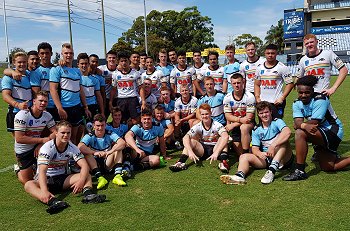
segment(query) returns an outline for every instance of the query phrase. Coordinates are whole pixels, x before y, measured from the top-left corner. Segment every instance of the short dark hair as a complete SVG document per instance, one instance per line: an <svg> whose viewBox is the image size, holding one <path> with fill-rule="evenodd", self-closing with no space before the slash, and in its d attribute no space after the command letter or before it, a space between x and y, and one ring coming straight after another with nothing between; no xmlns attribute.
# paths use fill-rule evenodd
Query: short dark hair
<svg viewBox="0 0 350 231"><path fill-rule="evenodd" d="M152 112L153 111L148 108L147 108L141 111L141 117L146 116L153 116Z"/></svg>
<svg viewBox="0 0 350 231"><path fill-rule="evenodd" d="M214 51L209 51L208 56L208 57L212 55L215 55L217 59L219 56L218 52Z"/></svg>
<svg viewBox="0 0 350 231"><path fill-rule="evenodd" d="M270 103L266 101L261 101L256 104L256 108L257 112L258 112L266 108L267 108L271 111L272 111L272 107Z"/></svg>
<svg viewBox="0 0 350 231"><path fill-rule="evenodd" d="M134 54L136 54L140 56L140 53L136 51L132 51L130 55L130 56Z"/></svg>
<svg viewBox="0 0 350 231"><path fill-rule="evenodd" d="M38 52L34 50L32 50L28 52L27 55L28 56L33 55L38 56Z"/></svg>
<svg viewBox="0 0 350 231"><path fill-rule="evenodd" d="M39 44L37 48L38 53L40 49L49 49L52 54L52 47L49 43L45 42L43 42Z"/></svg>
<svg viewBox="0 0 350 231"><path fill-rule="evenodd" d="M122 112L120 108L116 106L114 107L113 107L111 112L112 114L113 116L113 114L118 112Z"/></svg>
<svg viewBox="0 0 350 231"><path fill-rule="evenodd" d="M277 45L273 44L268 44L265 48L265 50L269 50L267 49L272 50L276 50L277 52L278 48Z"/></svg>
<svg viewBox="0 0 350 231"><path fill-rule="evenodd" d="M235 79L242 78L243 79L244 78L242 74L237 72L238 73L234 73L231 77L231 79Z"/></svg>
<svg viewBox="0 0 350 231"><path fill-rule="evenodd" d="M99 56L96 54L92 54L88 56L90 57L88 58L92 57L96 57L95 58L99 59Z"/></svg>
<svg viewBox="0 0 350 231"><path fill-rule="evenodd" d="M311 75L307 75L303 77L297 79L296 84L297 86L302 85L311 87L315 87L313 86L318 82L318 78L315 76Z"/></svg>
<svg viewBox="0 0 350 231"><path fill-rule="evenodd" d="M232 44L228 44L230 45L226 45L225 50L226 51L227 50L231 50L235 51L235 46Z"/></svg>
<svg viewBox="0 0 350 231"><path fill-rule="evenodd" d="M161 104L157 104L155 108L153 109L156 110L163 110L164 111L165 110L163 106Z"/></svg>
<svg viewBox="0 0 350 231"><path fill-rule="evenodd" d="M111 55L113 55L117 57L117 52L113 50L109 50L106 55L106 56Z"/></svg>
<svg viewBox="0 0 350 231"><path fill-rule="evenodd" d="M138 55L143 56L148 56L147 53L143 52L142 52Z"/></svg>
<svg viewBox="0 0 350 231"><path fill-rule="evenodd" d="M186 51L184 50L178 50L177 53L178 58L180 56L186 56Z"/></svg>
<svg viewBox="0 0 350 231"><path fill-rule="evenodd" d="M78 62L82 59L89 59L89 57L87 53L79 53L77 57L77 62L80 63Z"/></svg>
<svg viewBox="0 0 350 231"><path fill-rule="evenodd" d="M193 56L195 53L199 53L201 56L201 51L199 49L195 49L193 52Z"/></svg>
<svg viewBox="0 0 350 231"><path fill-rule="evenodd" d="M106 122L106 117L104 115L100 114L96 114L93 118L93 122L97 122L95 121L100 122Z"/></svg>
<svg viewBox="0 0 350 231"><path fill-rule="evenodd" d="M121 51L117 53L117 57L119 61L122 57L123 58L129 59L130 58L130 54L129 56L128 52L124 51Z"/></svg>

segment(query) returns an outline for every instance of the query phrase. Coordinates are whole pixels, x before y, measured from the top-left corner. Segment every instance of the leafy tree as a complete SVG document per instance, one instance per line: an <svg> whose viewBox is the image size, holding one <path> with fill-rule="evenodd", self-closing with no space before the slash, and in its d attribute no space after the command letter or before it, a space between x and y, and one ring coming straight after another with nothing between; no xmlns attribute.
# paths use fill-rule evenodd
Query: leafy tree
<svg viewBox="0 0 350 231"><path fill-rule="evenodd" d="M24 52L26 51L22 48L16 47L15 47L10 50L9 59L11 65L12 63L12 58L15 53L20 52ZM6 58L6 62L8 62L8 58Z"/></svg>
<svg viewBox="0 0 350 231"><path fill-rule="evenodd" d="M239 35L236 39L235 37L234 41L236 48L245 48L246 43L249 42L253 42L256 44L257 52L258 55L262 55L263 54L262 49L263 51L263 42L259 37L251 35L252 34L241 34L243 35Z"/></svg>
<svg viewBox="0 0 350 231"><path fill-rule="evenodd" d="M282 54L284 49L283 34L283 19L280 19L277 24L276 26L272 25L271 26L269 30L267 32L267 36L266 34L265 41L266 41L265 45L272 43L278 46L278 54Z"/></svg>
<svg viewBox="0 0 350 231"><path fill-rule="evenodd" d="M134 50L133 49L130 43L125 41L121 38L119 38L117 43L114 44L112 48L112 50L116 51L117 52L122 51L126 51L130 53L130 52Z"/></svg>
<svg viewBox="0 0 350 231"><path fill-rule="evenodd" d="M178 50L178 49L191 50L196 47L200 49L216 46L217 45L211 43L214 41L213 25L209 17L201 15L196 6L184 8L181 12L170 10L162 12L152 10L146 17L147 23L148 45L150 55L154 55L162 48L167 48L171 46ZM129 44L136 50L144 50L144 17L140 15L134 22L132 26L128 31L124 32L122 37L120 39Z"/></svg>

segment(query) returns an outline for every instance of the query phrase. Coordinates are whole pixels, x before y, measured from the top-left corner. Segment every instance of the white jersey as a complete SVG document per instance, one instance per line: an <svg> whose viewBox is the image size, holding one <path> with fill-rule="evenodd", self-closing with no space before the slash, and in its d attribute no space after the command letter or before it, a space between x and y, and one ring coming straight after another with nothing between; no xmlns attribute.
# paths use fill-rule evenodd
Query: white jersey
<svg viewBox="0 0 350 231"><path fill-rule="evenodd" d="M187 135L188 135L192 138L193 137L198 138L201 143L206 145L210 145L214 146L217 142L223 132L227 132L224 126L220 123L216 121L212 120L211 126L208 130L204 128L203 122L198 123L191 128L188 132Z"/></svg>
<svg viewBox="0 0 350 231"><path fill-rule="evenodd" d="M226 95L223 102L224 106L224 112L226 113L230 113L235 116L238 117L245 117L247 113L255 113L255 99L254 95L250 92L249 91L245 91L243 95L240 99L236 99L233 92Z"/></svg>
<svg viewBox="0 0 350 231"><path fill-rule="evenodd" d="M306 55L302 57L299 63L297 72L296 77L298 78L302 77L306 75L313 75L317 77L318 81L314 88L315 92L322 92L322 90L328 89L330 85L330 81L332 66L335 66L339 70L345 66L343 62L333 51L329 50L321 50L317 56L308 56Z"/></svg>
<svg viewBox="0 0 350 231"><path fill-rule="evenodd" d="M215 86L214 88L218 91L223 91L223 87L224 73L224 67L218 66L218 68L214 70L213 71L209 65L204 71L202 74L203 76L203 78L209 76L213 78L214 80Z"/></svg>
<svg viewBox="0 0 350 231"><path fill-rule="evenodd" d="M196 112L197 104L198 99L196 97L192 96L191 95L190 101L186 104L182 101L182 97L178 98L175 102L175 112L179 112L180 114L180 118L184 118L191 114L195 113Z"/></svg>
<svg viewBox="0 0 350 231"><path fill-rule="evenodd" d="M240 73L245 77L246 83L245 90L253 93L254 91L254 86L255 74L257 66L264 63L266 59L264 57L260 57L254 62L249 62L248 60L244 60L240 65Z"/></svg>
<svg viewBox="0 0 350 231"><path fill-rule="evenodd" d="M144 68L140 68L139 66L139 69L131 68L134 70L139 73L140 77L146 70Z"/></svg>
<svg viewBox="0 0 350 231"><path fill-rule="evenodd" d="M206 91L204 87L203 78L204 80L203 74L205 70L205 69L210 65L206 63L202 63L202 66L198 68L194 66L193 66L196 72L196 79L200 81L199 82L201 88L204 92Z"/></svg>
<svg viewBox="0 0 350 231"><path fill-rule="evenodd" d="M138 71L133 70L135 69L130 69L129 73L124 73L120 71L117 71L113 72L112 77L112 86L117 88L117 92L118 98L124 98L137 97L138 95L138 87L141 83L141 78Z"/></svg>
<svg viewBox="0 0 350 231"><path fill-rule="evenodd" d="M157 97L152 93L151 93L147 96L146 97L145 102L146 100L146 104L150 109L154 110L155 106L156 107L158 103ZM139 98L138 96L140 105L142 104L142 100L140 95Z"/></svg>
<svg viewBox="0 0 350 231"><path fill-rule="evenodd" d="M261 101L266 101L272 103L283 95L283 83L288 84L293 83L293 79L290 72L289 68L282 63L278 61L275 67L267 68L264 63L258 66L256 70L256 79L261 80L260 91L260 95Z"/></svg>
<svg viewBox="0 0 350 231"><path fill-rule="evenodd" d="M27 136L37 138L41 137L41 134L45 127L49 128L49 129L55 126L55 121L54 121L52 116L49 112L45 111L43 111L41 115L37 118L33 116L33 115L30 108L29 110L22 110L18 112L15 116L14 123L14 131L17 131L24 132L26 137ZM19 143L15 140L15 146L14 146L16 155L17 154L21 154L33 149L37 144L25 144Z"/></svg>
<svg viewBox="0 0 350 231"><path fill-rule="evenodd" d="M98 66L98 70L99 68L102 72L102 76L105 80L105 88L106 98L109 99L110 97L110 92L112 88L112 75L114 71L108 69L107 65L100 65L102 66Z"/></svg>
<svg viewBox="0 0 350 231"><path fill-rule="evenodd" d="M148 78L152 80L152 92L158 99L160 96L160 89L162 85L162 83L167 83L167 79L164 75L162 71L158 70L155 69L152 73L147 73L147 71L143 72L141 76L142 82L143 84L144 79Z"/></svg>
<svg viewBox="0 0 350 231"><path fill-rule="evenodd" d="M68 163L69 159L73 158L76 162L85 157L80 152L79 148L70 141L69 142L64 152L60 153L57 149L55 141L55 139L53 139L45 143L40 149L37 162L38 165L48 165L48 169L46 175L49 176L55 176L59 175L66 174L66 167ZM39 168L37 169L37 173L38 175Z"/></svg>
<svg viewBox="0 0 350 231"><path fill-rule="evenodd" d="M183 84L187 84L189 88L190 93L193 93L193 90L192 81L196 79L196 73L193 67L185 66L187 67L183 70L178 69L178 66L174 66L176 67L171 71L170 76L170 84L175 84L176 88L176 93L180 93L180 86Z"/></svg>

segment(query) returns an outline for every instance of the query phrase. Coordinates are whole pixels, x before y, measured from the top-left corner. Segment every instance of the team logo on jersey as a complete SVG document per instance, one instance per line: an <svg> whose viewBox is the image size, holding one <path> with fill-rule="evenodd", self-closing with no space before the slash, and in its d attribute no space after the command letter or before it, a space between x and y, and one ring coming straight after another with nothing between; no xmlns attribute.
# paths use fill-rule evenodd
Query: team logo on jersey
<svg viewBox="0 0 350 231"><path fill-rule="evenodd" d="M29 120L29 126L32 126L33 124L33 120Z"/></svg>
<svg viewBox="0 0 350 231"><path fill-rule="evenodd" d="M118 74L117 79L120 80L121 78L120 74L119 76Z"/></svg>
<svg viewBox="0 0 350 231"><path fill-rule="evenodd" d="M64 70L64 73L67 74L68 74L68 70Z"/></svg>
<svg viewBox="0 0 350 231"><path fill-rule="evenodd" d="M176 76L179 77L180 75L180 73L176 73Z"/></svg>
<svg viewBox="0 0 350 231"><path fill-rule="evenodd" d="M247 71L249 69L249 65L246 65L245 68Z"/></svg>
<svg viewBox="0 0 350 231"><path fill-rule="evenodd" d="M105 70L103 73L103 75L107 76L108 75L108 71Z"/></svg>
<svg viewBox="0 0 350 231"><path fill-rule="evenodd" d="M23 120L17 119L16 118L14 122L17 124L22 124L23 125L27 123Z"/></svg>
<svg viewBox="0 0 350 231"><path fill-rule="evenodd" d="M42 71L42 75L46 77L47 76L47 72L46 71Z"/></svg>
<svg viewBox="0 0 350 231"><path fill-rule="evenodd" d="M301 112L304 116L305 113L304 109L301 109Z"/></svg>
<svg viewBox="0 0 350 231"><path fill-rule="evenodd" d="M208 76L210 76L210 72L209 71L205 74Z"/></svg>
<svg viewBox="0 0 350 231"><path fill-rule="evenodd" d="M264 133L259 133L259 136L261 140L264 138Z"/></svg>
<svg viewBox="0 0 350 231"><path fill-rule="evenodd" d="M181 104L180 106L179 106L181 110L183 107Z"/></svg>
<svg viewBox="0 0 350 231"><path fill-rule="evenodd" d="M325 61L325 59L323 58L321 58L317 61Z"/></svg>
<svg viewBox="0 0 350 231"><path fill-rule="evenodd" d="M264 74L264 70L261 70L260 74L262 74L260 75Z"/></svg>
<svg viewBox="0 0 350 231"><path fill-rule="evenodd" d="M190 73L188 70L187 75L191 75L191 71Z"/></svg>
<svg viewBox="0 0 350 231"><path fill-rule="evenodd" d="M234 105L234 101L230 101L230 106L233 107Z"/></svg>
<svg viewBox="0 0 350 231"><path fill-rule="evenodd" d="M309 60L306 60L305 62L305 66L308 66L309 64Z"/></svg>

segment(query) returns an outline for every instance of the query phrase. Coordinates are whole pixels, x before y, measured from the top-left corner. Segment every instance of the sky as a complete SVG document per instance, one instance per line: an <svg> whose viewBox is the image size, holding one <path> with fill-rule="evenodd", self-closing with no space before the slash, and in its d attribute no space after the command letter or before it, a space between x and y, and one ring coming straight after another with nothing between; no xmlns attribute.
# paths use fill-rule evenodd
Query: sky
<svg viewBox="0 0 350 231"><path fill-rule="evenodd" d="M175 1L167 0L146 0L146 12L153 10L163 11L168 10L182 11L185 7L197 6L202 15L210 17L214 26L214 42L222 49L234 38L244 33L248 33L264 39L266 32L272 25L276 25L278 20L283 18L283 10L303 7L303 0L214 0L179 0ZM20 47L26 51L35 50L39 43L45 41L51 44L54 52L60 52L61 44L70 40L69 31L67 4L67 0L1 0L0 13L0 61L5 61L7 52L6 47L3 3L5 2L9 48ZM101 0L70 0L73 45L76 54L81 52L94 53L103 58L104 54L101 15ZM130 28L135 18L144 14L144 0L103 0L104 4L107 52L121 35Z"/></svg>

